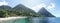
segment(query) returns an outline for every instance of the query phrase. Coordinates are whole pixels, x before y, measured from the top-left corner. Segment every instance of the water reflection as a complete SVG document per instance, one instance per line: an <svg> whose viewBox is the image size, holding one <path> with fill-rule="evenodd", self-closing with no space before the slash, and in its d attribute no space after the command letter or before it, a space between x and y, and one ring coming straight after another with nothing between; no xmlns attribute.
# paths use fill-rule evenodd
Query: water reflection
<svg viewBox="0 0 60 23"><path fill-rule="evenodd" d="M35 18L31 18L31 23L60 23L60 18L58 17L49 17L47 18L48 17L44 18L33 17Z"/></svg>
<svg viewBox="0 0 60 23"><path fill-rule="evenodd" d="M41 20L41 18L34 17L32 18L31 19L31 23L41 23L42 18Z"/></svg>
<svg viewBox="0 0 60 23"><path fill-rule="evenodd" d="M52 17L50 18L49 19L49 23L60 23L60 17L54 17L56 18Z"/></svg>

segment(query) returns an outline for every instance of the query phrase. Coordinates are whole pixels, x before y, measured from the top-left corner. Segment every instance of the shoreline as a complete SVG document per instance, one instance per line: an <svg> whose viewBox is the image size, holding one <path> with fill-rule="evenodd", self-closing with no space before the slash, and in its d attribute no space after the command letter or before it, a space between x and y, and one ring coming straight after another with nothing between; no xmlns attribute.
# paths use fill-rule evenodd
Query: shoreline
<svg viewBox="0 0 60 23"><path fill-rule="evenodd" d="M12 20L13 18L13 20L17 18L28 18L26 17L10 17L6 18L0 18L0 22L2 20Z"/></svg>

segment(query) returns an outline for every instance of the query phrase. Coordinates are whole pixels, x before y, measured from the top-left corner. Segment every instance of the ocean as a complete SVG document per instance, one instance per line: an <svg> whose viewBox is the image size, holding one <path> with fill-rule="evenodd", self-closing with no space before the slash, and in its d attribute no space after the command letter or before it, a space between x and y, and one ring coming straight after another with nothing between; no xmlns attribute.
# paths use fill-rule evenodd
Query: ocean
<svg viewBox="0 0 60 23"><path fill-rule="evenodd" d="M60 17L55 17L43 18L33 17L35 18L20 18L13 20L14 19L10 20L4 20L6 21L2 20L4 21L0 21L0 23L60 23Z"/></svg>

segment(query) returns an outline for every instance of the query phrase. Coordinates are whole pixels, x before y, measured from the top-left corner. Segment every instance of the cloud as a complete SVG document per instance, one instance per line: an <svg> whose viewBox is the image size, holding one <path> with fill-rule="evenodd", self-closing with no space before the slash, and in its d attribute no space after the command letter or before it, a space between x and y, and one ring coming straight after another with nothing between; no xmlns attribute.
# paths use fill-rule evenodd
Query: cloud
<svg viewBox="0 0 60 23"><path fill-rule="evenodd" d="M30 9L32 9L37 12L43 7L45 7L47 6L43 3L40 4L35 6Z"/></svg>
<svg viewBox="0 0 60 23"><path fill-rule="evenodd" d="M0 1L0 6L3 5L7 5L9 4L5 1L1 2Z"/></svg>
<svg viewBox="0 0 60 23"><path fill-rule="evenodd" d="M55 7L55 5L56 4L52 3L46 8L51 9Z"/></svg>

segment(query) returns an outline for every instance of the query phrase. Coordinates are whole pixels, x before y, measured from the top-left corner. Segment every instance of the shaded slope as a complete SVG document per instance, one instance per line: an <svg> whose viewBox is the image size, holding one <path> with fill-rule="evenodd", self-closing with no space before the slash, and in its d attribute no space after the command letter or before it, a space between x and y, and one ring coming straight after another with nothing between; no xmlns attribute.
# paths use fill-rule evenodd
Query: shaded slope
<svg viewBox="0 0 60 23"><path fill-rule="evenodd" d="M43 7L44 8L42 8L37 12L40 14L44 15L46 17L55 17Z"/></svg>

